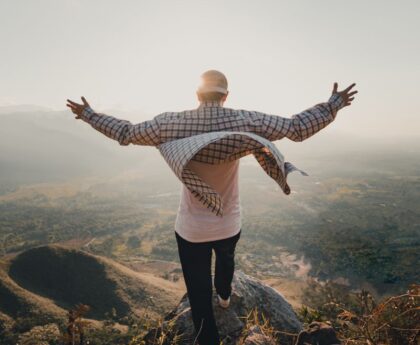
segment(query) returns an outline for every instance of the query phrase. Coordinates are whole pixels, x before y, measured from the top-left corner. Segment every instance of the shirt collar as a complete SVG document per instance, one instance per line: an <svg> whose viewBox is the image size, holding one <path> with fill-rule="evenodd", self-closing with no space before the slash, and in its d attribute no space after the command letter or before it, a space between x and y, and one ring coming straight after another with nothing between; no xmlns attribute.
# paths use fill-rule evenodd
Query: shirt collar
<svg viewBox="0 0 420 345"><path fill-rule="evenodd" d="M212 107L222 107L222 103L219 101L215 101L215 100L213 101L205 101L201 102L198 108L201 109L199 108Z"/></svg>

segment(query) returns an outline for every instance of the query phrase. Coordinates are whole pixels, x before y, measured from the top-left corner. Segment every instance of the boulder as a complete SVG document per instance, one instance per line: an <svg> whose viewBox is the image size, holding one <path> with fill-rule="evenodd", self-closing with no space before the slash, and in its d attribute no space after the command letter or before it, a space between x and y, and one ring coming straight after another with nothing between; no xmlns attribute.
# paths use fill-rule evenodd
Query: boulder
<svg viewBox="0 0 420 345"><path fill-rule="evenodd" d="M308 328L304 330L299 334L298 339L296 345L340 345L341 343L337 336L335 331L333 327L327 323L321 322L312 322L308 327Z"/></svg>
<svg viewBox="0 0 420 345"><path fill-rule="evenodd" d="M276 331L297 334L303 328L291 306L279 292L257 279L247 275L240 271L236 271L233 279L231 301L229 308L225 309L218 306L216 295L214 292L213 305L215 317L219 332L224 345L234 344L240 339L247 339L247 345L258 344L271 344L269 338L256 329L251 332L246 326L247 316L253 311L257 310L258 313L268 319L271 327ZM157 337L166 338L166 344L170 344L177 335L178 345L188 345L194 343L194 330L188 298L185 294L176 308L165 317L163 325L160 329L152 329L145 338L146 344L154 344L154 341Z"/></svg>
<svg viewBox="0 0 420 345"><path fill-rule="evenodd" d="M275 340L269 335L264 334L264 333L259 326L253 326L249 329L248 333L243 342L243 345L277 345Z"/></svg>

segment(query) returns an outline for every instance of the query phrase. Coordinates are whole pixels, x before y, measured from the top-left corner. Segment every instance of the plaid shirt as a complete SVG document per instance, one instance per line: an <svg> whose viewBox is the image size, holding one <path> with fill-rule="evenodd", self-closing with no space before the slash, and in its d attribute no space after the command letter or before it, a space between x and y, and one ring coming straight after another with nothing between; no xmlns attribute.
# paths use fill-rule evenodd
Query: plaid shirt
<svg viewBox="0 0 420 345"><path fill-rule="evenodd" d="M266 173L277 182L285 194L290 194L290 189L286 181L287 175L294 170L300 171L304 175L308 175L285 160L283 156L272 142L285 137L294 141L302 141L312 136L334 120L338 110L342 108L344 104L342 98L337 94L333 94L327 102L318 104L290 118L286 118L254 111L238 110L223 107L217 102L204 102L196 109L179 112L167 112L157 115L153 119L134 125L128 121L118 119L108 115L97 113L88 107L84 109L81 118L103 134L117 141L122 145L135 144L156 146L174 173L189 190L197 198L214 213L219 216L223 216L223 205L219 194L191 170L186 167L190 160L213 164L235 160L252 153Z"/></svg>

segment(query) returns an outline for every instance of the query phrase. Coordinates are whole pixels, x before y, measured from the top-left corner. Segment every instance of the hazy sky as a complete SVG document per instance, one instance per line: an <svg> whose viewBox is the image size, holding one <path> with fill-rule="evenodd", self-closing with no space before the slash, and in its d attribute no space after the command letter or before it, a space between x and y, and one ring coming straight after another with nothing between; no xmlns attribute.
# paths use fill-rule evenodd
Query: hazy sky
<svg viewBox="0 0 420 345"><path fill-rule="evenodd" d="M126 0L0 0L0 105L21 104L35 104L64 110L66 97L76 99L84 94L96 110L110 109L137 110L129 119L135 122L168 110L190 109L196 106L195 92L200 73L209 68L221 69L229 78L231 94L226 106L264 111L288 117L314 104L328 99L335 80L341 87L356 81L360 95L352 107L343 110L333 130L352 131L358 130L362 135L389 136L404 134L414 135L420 133L420 1L360 0L255 1L247 0L234 1Z"/></svg>

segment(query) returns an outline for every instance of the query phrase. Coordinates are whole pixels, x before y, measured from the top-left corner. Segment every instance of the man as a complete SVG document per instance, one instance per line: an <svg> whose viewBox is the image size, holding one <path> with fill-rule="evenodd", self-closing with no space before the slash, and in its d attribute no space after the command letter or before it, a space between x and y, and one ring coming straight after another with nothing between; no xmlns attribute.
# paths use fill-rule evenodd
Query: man
<svg viewBox="0 0 420 345"><path fill-rule="evenodd" d="M234 268L234 252L241 233L241 210L238 183L239 158L252 153L266 173L278 183L284 193L289 194L290 189L286 181L287 174L298 169L285 160L272 141L286 137L294 141L305 140L326 126L334 120L338 110L351 104L357 91L351 91L355 83L340 92L336 91L338 87L335 82L329 102L321 103L289 118L252 111L238 110L222 107L228 95L228 85L226 77L219 71L211 70L204 73L197 94L200 104L198 108L181 112L165 112L150 120L134 125L127 121L94 112L83 96L81 104L68 100L68 106L78 119L86 121L94 128L123 145L134 144L156 146L168 164L183 184L175 226L175 234L197 338L200 345L217 345L220 341L212 306L212 286L211 265L212 251L215 250L216 260L214 283L219 306L226 309L229 305Z"/></svg>

